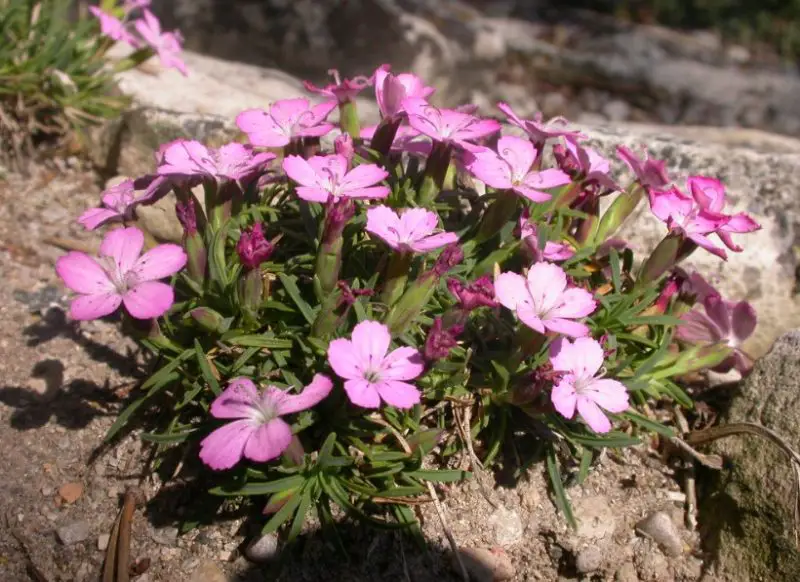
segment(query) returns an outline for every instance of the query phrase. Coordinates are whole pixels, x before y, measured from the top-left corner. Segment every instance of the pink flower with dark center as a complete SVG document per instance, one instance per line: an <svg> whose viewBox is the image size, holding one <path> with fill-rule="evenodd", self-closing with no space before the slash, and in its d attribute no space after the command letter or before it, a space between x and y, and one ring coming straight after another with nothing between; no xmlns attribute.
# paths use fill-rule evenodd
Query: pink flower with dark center
<svg viewBox="0 0 800 582"><path fill-rule="evenodd" d="M101 28L101 34L119 42L123 42L137 49L140 45L136 38L128 31L125 24L114 16L103 11L96 6L90 6L89 11L99 20Z"/></svg>
<svg viewBox="0 0 800 582"><path fill-rule="evenodd" d="M300 185L296 189L298 196L304 200L324 203L331 199L336 200L340 198L386 198L390 192L388 187L374 185L388 178L388 172L374 164L362 164L348 171L347 159L340 155L314 156L306 160L299 156L291 155L284 159L283 168L287 175Z"/></svg>
<svg viewBox="0 0 800 582"><path fill-rule="evenodd" d="M563 137L569 142L576 142L587 137L577 131L571 130L567 128L567 120L562 117L556 117L545 122L541 113L537 113L533 120L528 120L520 118L507 103L499 102L496 106L508 117L508 121L525 131L533 142L541 147L548 139Z"/></svg>
<svg viewBox="0 0 800 582"><path fill-rule="evenodd" d="M537 150L529 140L513 136L505 136L498 139L497 152L488 148L471 148L467 155L467 169L477 178L492 188L501 189L508 189L535 202L544 202L550 200L552 195L542 190L570 184L571 178L560 169L548 169L541 171L530 171L537 156Z"/></svg>
<svg viewBox="0 0 800 582"><path fill-rule="evenodd" d="M676 337L680 340L693 344L714 344L723 343L732 348L733 353L714 369L720 372L726 372L734 368L744 375L752 369L753 361L741 348L744 341L752 335L757 323L757 316L753 307L746 300L737 303L724 300L718 293L709 293L702 299L703 311L696 308L681 316L682 323L677 327Z"/></svg>
<svg viewBox="0 0 800 582"><path fill-rule="evenodd" d="M287 391L274 386L267 386L261 393L250 379L242 377L232 380L228 386L211 404L210 413L214 418L234 420L209 434L201 443L200 457L203 462L214 470L230 469L245 458L258 463L263 463L279 457L289 446L293 438L292 427L280 417L312 408L326 397L332 389L332 381L326 376L317 373L310 384L299 394L291 394Z"/></svg>
<svg viewBox="0 0 800 582"><path fill-rule="evenodd" d="M550 361L554 370L563 374L551 393L551 400L556 410L564 417L570 419L574 417L576 411L594 432L601 433L610 432L611 424L603 410L614 413L624 412L629 407L629 398L625 385L615 380L602 378L596 375L603 365L604 355L601 345L593 338L583 337L571 342L565 338L558 338L551 347Z"/></svg>
<svg viewBox="0 0 800 582"><path fill-rule="evenodd" d="M177 140L170 143L162 152L162 160L157 170L160 175L191 177L189 176L208 177L217 180L247 180L252 177L276 156L269 152L254 153L250 147L235 142L224 145L217 149L209 149L198 141L190 140Z"/></svg>
<svg viewBox="0 0 800 582"><path fill-rule="evenodd" d="M318 87L308 81L303 82L304 87L310 92L318 94L334 99L338 103L343 103L351 101L363 90L372 85L372 79L364 76L357 76L351 79L346 79L342 80L337 69L330 69L327 73L333 77L334 82L324 87Z"/></svg>
<svg viewBox="0 0 800 582"><path fill-rule="evenodd" d="M335 373L345 380L344 388L351 402L364 408L379 408L381 401L398 408L409 408L420 402L420 393L416 387L406 382L421 375L425 367L419 351L411 347L401 347L389 352L391 336L387 325L374 321L363 321L354 327L351 339L335 339L328 346L328 360Z"/></svg>
<svg viewBox="0 0 800 582"><path fill-rule="evenodd" d="M166 195L171 186L167 178L159 176L135 181L128 179L104 191L101 200L102 207L88 209L77 219L87 230L93 230L110 222L132 220L135 207L140 204L152 203ZM137 196L137 186L141 188L143 184L149 182L144 191Z"/></svg>
<svg viewBox="0 0 800 582"><path fill-rule="evenodd" d="M741 252L742 248L734 243L731 237L731 233L748 233L758 230L762 227L751 217L743 212L732 215L727 215L723 213L726 203L725 187L720 181L709 177L694 176L688 178L687 185L700 208L729 218L728 222L723 225L717 232L720 239L729 249L735 252Z"/></svg>
<svg viewBox="0 0 800 582"><path fill-rule="evenodd" d="M136 29L145 41L157 54L164 68L175 68L185 76L189 74L185 64L179 55L182 51L182 45L183 39L178 31L170 32L162 32L159 20L151 11L144 9L143 17L134 23Z"/></svg>
<svg viewBox="0 0 800 582"><path fill-rule="evenodd" d="M446 143L456 143L478 139L499 131L501 127L499 123L493 120L481 119L469 114L447 109L439 109L429 104L425 99L412 97L402 100L402 107L408 115L409 124L417 131L435 140Z"/></svg>
<svg viewBox="0 0 800 582"><path fill-rule="evenodd" d="M447 284L448 289L458 300L460 309L469 312L480 307L493 307L497 306L494 285L489 275L483 275L474 281L465 285L460 280L453 278L448 279Z"/></svg>
<svg viewBox="0 0 800 582"><path fill-rule="evenodd" d="M706 209L696 204L693 198L689 197L673 186L667 191L652 190L648 192L651 209L654 215L666 224L670 231L679 233L699 246L722 258L727 260L727 255L724 249L718 247L708 238L708 234L717 233L729 222L731 218Z"/></svg>
<svg viewBox="0 0 800 582"><path fill-rule="evenodd" d="M643 147L643 157L639 158L635 153L625 146L617 146L617 153L619 157L630 169L635 175L640 184L646 189L662 189L670 183L666 169L666 165L663 161L650 158L647 150Z"/></svg>
<svg viewBox="0 0 800 582"><path fill-rule="evenodd" d="M236 117L236 125L246 134L253 145L265 147L282 147L287 145L293 140L304 137L322 137L334 129L334 125L326 121L327 117L336 107L336 102L330 101L318 105L312 106L307 98L294 98L275 101L268 111L261 109L253 109L245 110Z"/></svg>
<svg viewBox="0 0 800 582"><path fill-rule="evenodd" d="M588 336L589 329L586 325L573 320L590 315L596 309L596 302L588 291L575 287L568 287L567 275L559 266L539 261L528 270L527 278L512 272L501 273L495 280L496 299L505 307L515 312L517 316L524 324L540 333L550 331L574 337Z"/></svg>
<svg viewBox="0 0 800 582"><path fill-rule="evenodd" d="M458 324L449 327L445 329L441 317L437 317L426 338L424 349L424 356L427 361L432 362L448 357L449 353L457 344L457 338L463 331L463 326Z"/></svg>
<svg viewBox="0 0 800 582"><path fill-rule="evenodd" d="M417 76L409 73L403 73L396 76L390 73L388 65L383 65L375 71L375 90L377 103L382 116L391 118L399 116L405 113L403 106L403 100L407 98L427 99L436 89L425 85L423 80Z"/></svg>
<svg viewBox="0 0 800 582"><path fill-rule="evenodd" d="M263 224L257 223L250 228L243 230L236 247L237 253L243 266L249 270L259 267L263 263L269 260L275 249L275 245L264 237Z"/></svg>
<svg viewBox="0 0 800 582"><path fill-rule="evenodd" d="M551 241L546 241L543 249L540 248L538 229L535 223L530 220L530 211L526 207L521 214L519 221L520 237L528 252L532 256L533 262L547 261L551 262L567 260L575 254L574 250L566 243L559 243Z"/></svg>
<svg viewBox="0 0 800 582"><path fill-rule="evenodd" d="M173 305L174 294L171 286L158 280L173 275L183 268L187 260L186 254L180 246L172 244L158 245L140 256L144 243L144 234L139 230L132 227L113 230L107 233L100 247L98 259L81 252L71 252L59 258L56 264L56 271L68 288L79 294L70 304L70 316L77 320L88 320L100 318L114 312L122 303L133 317L139 319L148 319L160 317Z"/></svg>
<svg viewBox="0 0 800 582"><path fill-rule="evenodd" d="M406 209L399 215L389 207L381 205L367 209L367 219L366 230L379 237L392 248L401 252L408 252L425 253L458 241L458 236L454 233L433 233L438 227L438 214L421 208L414 208Z"/></svg>

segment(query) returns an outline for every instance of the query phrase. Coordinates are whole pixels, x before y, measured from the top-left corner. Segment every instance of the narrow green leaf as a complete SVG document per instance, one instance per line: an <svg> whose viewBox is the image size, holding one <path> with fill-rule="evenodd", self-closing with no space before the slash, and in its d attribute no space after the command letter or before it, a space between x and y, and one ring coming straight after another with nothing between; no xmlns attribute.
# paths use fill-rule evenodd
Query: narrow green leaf
<svg viewBox="0 0 800 582"><path fill-rule="evenodd" d="M406 476L421 480L442 483L460 482L472 476L470 472L461 470L440 470L421 469L411 472L405 473Z"/></svg>
<svg viewBox="0 0 800 582"><path fill-rule="evenodd" d="M577 524L570 503L563 485L561 474L553 447L548 447L546 462L548 475L550 479L555 504L559 510L564 516L567 522L573 530L577 529Z"/></svg>
<svg viewBox="0 0 800 582"><path fill-rule="evenodd" d="M313 324L315 318L314 311L310 305L304 300L296 283L296 276L290 276L283 273L279 273L278 276L283 286L287 293L301 312L308 323Z"/></svg>
<svg viewBox="0 0 800 582"><path fill-rule="evenodd" d="M189 438L193 433L197 432L197 429L191 429L189 430L171 433L143 433L140 438L146 441L162 444L173 444L183 442Z"/></svg>
<svg viewBox="0 0 800 582"><path fill-rule="evenodd" d="M584 448L582 451L579 469L577 479L577 484L582 484L585 480L588 474L594 455L593 451L588 448Z"/></svg>
<svg viewBox="0 0 800 582"><path fill-rule="evenodd" d="M266 482L248 483L238 489L228 489L223 486L212 488L209 492L214 495L223 496L241 496L262 495L275 493L299 487L305 482L305 478L301 475L293 475L291 476Z"/></svg>
<svg viewBox="0 0 800 582"><path fill-rule="evenodd" d="M618 252L615 248L611 247L609 254L609 262L612 273L612 284L615 292L620 292L622 288L620 269L620 261Z"/></svg>
<svg viewBox="0 0 800 582"><path fill-rule="evenodd" d="M220 386L218 381L214 376L211 367L211 365L198 339L194 338L194 346L197 360L203 377L206 382L215 395L219 395L221 392Z"/></svg>
<svg viewBox="0 0 800 582"><path fill-rule="evenodd" d="M630 411L621 414L622 417L625 418L647 430L651 431L671 439L675 435L674 431L665 425L649 419L637 413Z"/></svg>
<svg viewBox="0 0 800 582"><path fill-rule="evenodd" d="M274 532L293 515L301 503L303 498L303 488L292 495L270 519L262 528L262 535L269 533Z"/></svg>
<svg viewBox="0 0 800 582"><path fill-rule="evenodd" d="M292 341L288 339L273 338L260 335L240 335L225 339L227 343L243 347L253 347L271 349L290 349L292 346Z"/></svg>
<svg viewBox="0 0 800 582"><path fill-rule="evenodd" d="M296 511L289 531L287 537L288 542L295 540L300 533L305 522L307 513L312 501L312 485L307 485L302 491L297 493L301 498Z"/></svg>

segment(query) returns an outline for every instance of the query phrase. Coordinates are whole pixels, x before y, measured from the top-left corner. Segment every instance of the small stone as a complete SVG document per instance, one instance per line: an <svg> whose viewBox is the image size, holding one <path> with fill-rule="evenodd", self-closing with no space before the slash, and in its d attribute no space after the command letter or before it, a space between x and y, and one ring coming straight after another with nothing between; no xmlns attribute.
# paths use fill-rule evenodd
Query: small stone
<svg viewBox="0 0 800 582"><path fill-rule="evenodd" d="M668 514L662 511L658 511L651 514L636 524L636 530L640 533L652 539L667 556L675 557L680 556L683 552L683 543L679 532L673 521Z"/></svg>
<svg viewBox="0 0 800 582"><path fill-rule="evenodd" d="M152 532L151 537L156 543L167 546L172 546L176 544L179 532L177 527L167 527L155 530Z"/></svg>
<svg viewBox="0 0 800 582"><path fill-rule="evenodd" d="M472 582L499 582L513 579L516 573L515 569L507 553L500 548L489 549L485 548L460 548L458 552ZM453 556L452 566L457 573L460 569L457 559Z"/></svg>
<svg viewBox="0 0 800 582"><path fill-rule="evenodd" d="M235 553L234 551L224 549L219 551L219 560L225 562L231 562Z"/></svg>
<svg viewBox="0 0 800 582"><path fill-rule="evenodd" d="M667 560L660 552L654 551L644 552L644 551L636 556L636 568L638 575L638 579L642 582L673 582L674 578L671 574Z"/></svg>
<svg viewBox="0 0 800 582"><path fill-rule="evenodd" d="M46 485L44 486L43 486L41 490L41 494L45 497L51 497L54 495L55 491L53 487Z"/></svg>
<svg viewBox="0 0 800 582"><path fill-rule="evenodd" d="M90 534L90 529L89 524L85 521L80 520L57 527L56 533L59 540L63 545L72 545L86 540Z"/></svg>
<svg viewBox="0 0 800 582"><path fill-rule="evenodd" d="M226 582L226 576L215 562L210 560L203 560L186 580L193 582Z"/></svg>
<svg viewBox="0 0 800 582"><path fill-rule="evenodd" d="M97 546L98 550L105 551L108 547L110 539L110 535L106 533L107 534L102 534L98 537Z"/></svg>
<svg viewBox="0 0 800 582"><path fill-rule="evenodd" d="M278 539L275 534L269 533L253 540L245 549L244 553L248 560L257 563L269 562L275 559L278 554Z"/></svg>
<svg viewBox="0 0 800 582"><path fill-rule="evenodd" d="M524 532L524 528L519 514L515 511L500 507L493 512L488 519L488 524L493 528L495 543L500 546L507 547L515 544L521 540Z"/></svg>
<svg viewBox="0 0 800 582"><path fill-rule="evenodd" d="M579 537L593 539L600 539L612 536L616 529L616 517L612 508L609 503L608 498L601 496L592 496L577 499L573 504L574 513L578 518L578 527L576 532Z"/></svg>
<svg viewBox="0 0 800 582"><path fill-rule="evenodd" d="M83 492L83 485L79 482L71 482L65 484L60 487L58 492L59 496L64 503L71 504L78 500L81 496Z"/></svg>
<svg viewBox="0 0 800 582"><path fill-rule="evenodd" d="M588 546L580 551L577 555L575 564L578 572L584 574L588 574L596 571L600 569L603 562L603 554L597 546Z"/></svg>

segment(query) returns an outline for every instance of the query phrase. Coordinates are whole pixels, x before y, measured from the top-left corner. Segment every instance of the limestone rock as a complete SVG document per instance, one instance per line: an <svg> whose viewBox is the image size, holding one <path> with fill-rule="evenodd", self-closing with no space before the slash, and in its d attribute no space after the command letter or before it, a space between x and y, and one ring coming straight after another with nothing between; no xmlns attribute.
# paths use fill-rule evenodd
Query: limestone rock
<svg viewBox="0 0 800 582"><path fill-rule="evenodd" d="M758 437L749 435L736 435L717 441L715 448L731 462L731 469L719 475L706 488L706 494L701 498L699 518L706 546L714 552L718 576L745 582L764 580L772 582L796 581L800 570L800 554L794 540L795 478L787 458L777 447ZM746 421L758 423L776 432L796 451L800 449L800 331L793 331L782 336L767 355L757 362L753 371L734 398L725 419L729 423Z"/></svg>

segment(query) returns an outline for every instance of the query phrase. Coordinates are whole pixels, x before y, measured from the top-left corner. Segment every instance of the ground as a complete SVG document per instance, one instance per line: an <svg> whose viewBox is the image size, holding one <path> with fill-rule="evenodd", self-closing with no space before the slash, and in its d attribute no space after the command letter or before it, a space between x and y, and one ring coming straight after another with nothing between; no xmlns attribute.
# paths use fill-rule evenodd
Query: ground
<svg viewBox="0 0 800 582"><path fill-rule="evenodd" d="M99 550L118 513L122 494L130 487L137 488L147 500L134 516L131 554L136 582L178 581L221 582L225 580L389 580L438 581L457 580L441 523L432 503L419 507L428 549L424 550L395 532L380 532L345 523L340 530L350 561L345 560L312 526L294 547L283 551L283 564L251 565L242 554L257 525L230 507L212 523L180 536L176 524L195 507L198 493L191 480L179 479L166 485L145 470L148 451L133 434L111 447L98 449L106 430L149 364L130 339L121 336L114 320L77 324L66 318L67 296L52 270L55 259L64 252L51 244L54 238L71 239L73 245L96 245L97 237L83 232L73 219L85 208L96 203L101 189L99 178L76 162L34 166L29 177L10 175L0 182L0 262L4 285L0 286L0 518L0 579L11 581L97 581L105 552ZM587 481L569 489L579 527L571 531L550 500L543 465L533 466L526 479L513 486L495 486L492 475L483 475L490 502L475 481L437 492L443 500L443 512L456 543L465 548L488 548L516 572L512 580L617 580L621 582L697 581L703 576L703 557L696 535L684 527L683 494L672 470L643 448L601 455ZM666 556L653 540L635 533L636 522L660 510L672 521L679 557Z"/></svg>

